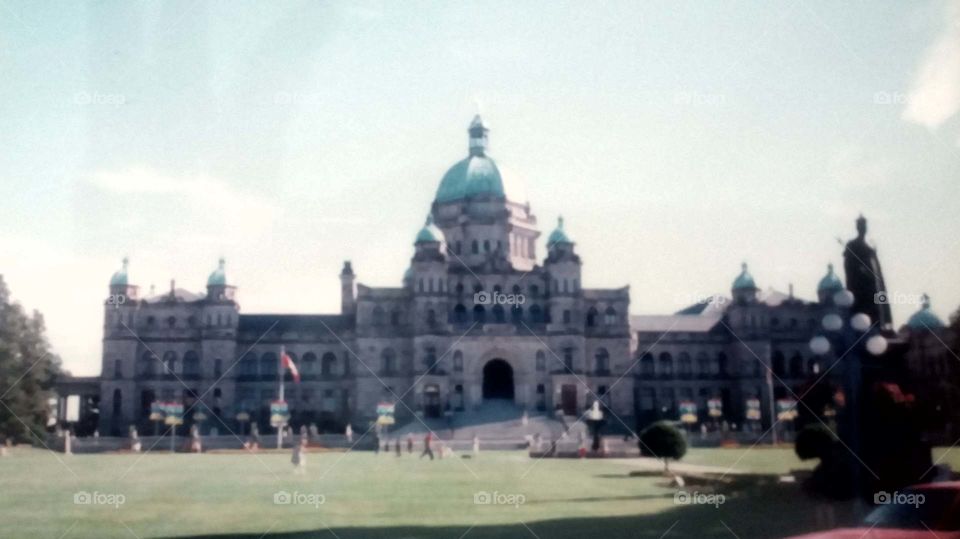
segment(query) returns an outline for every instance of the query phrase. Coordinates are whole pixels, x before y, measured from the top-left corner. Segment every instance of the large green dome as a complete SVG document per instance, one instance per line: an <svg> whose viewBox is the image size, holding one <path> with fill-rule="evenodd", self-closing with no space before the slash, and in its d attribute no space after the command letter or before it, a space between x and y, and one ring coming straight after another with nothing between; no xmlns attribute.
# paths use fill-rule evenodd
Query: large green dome
<svg viewBox="0 0 960 539"><path fill-rule="evenodd" d="M492 159L484 155L470 156L453 165L444 175L437 192L436 201L442 203L463 199L473 196L485 194L501 197L506 197L502 177L498 168Z"/></svg>
<svg viewBox="0 0 960 539"><path fill-rule="evenodd" d="M939 329L944 327L943 323L931 309L930 304L929 297L924 294L922 308L911 316L906 325L911 329L917 330L930 329Z"/></svg>
<svg viewBox="0 0 960 539"><path fill-rule="evenodd" d="M479 115L475 116L468 129L469 137L469 156L455 164L444 174L436 195L435 201L439 203L451 202L477 196L484 195L508 199L514 202L523 202L523 193L518 190L518 186L509 184L494 161L487 154L487 134L489 130Z"/></svg>

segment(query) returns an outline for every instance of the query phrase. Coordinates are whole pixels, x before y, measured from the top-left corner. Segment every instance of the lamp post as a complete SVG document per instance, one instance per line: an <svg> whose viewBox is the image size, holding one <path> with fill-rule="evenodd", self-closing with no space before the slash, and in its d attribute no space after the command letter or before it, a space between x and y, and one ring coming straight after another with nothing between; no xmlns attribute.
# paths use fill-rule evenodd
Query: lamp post
<svg viewBox="0 0 960 539"><path fill-rule="evenodd" d="M809 345L812 352L823 357L832 350L838 355L837 360L844 362L841 366L842 385L844 401L839 423L839 436L857 461L851 463L851 476L855 493L860 494L862 485L859 455L862 446L860 428L860 406L862 394L862 363L861 354L863 347L870 355L879 356L885 352L888 344L885 338L877 332L866 338L865 344L861 344L865 333L872 332L873 322L867 314L848 312L854 301L854 294L848 290L839 290L833 297L833 303L837 307L837 311L825 315L821 321L825 333L812 338Z"/></svg>

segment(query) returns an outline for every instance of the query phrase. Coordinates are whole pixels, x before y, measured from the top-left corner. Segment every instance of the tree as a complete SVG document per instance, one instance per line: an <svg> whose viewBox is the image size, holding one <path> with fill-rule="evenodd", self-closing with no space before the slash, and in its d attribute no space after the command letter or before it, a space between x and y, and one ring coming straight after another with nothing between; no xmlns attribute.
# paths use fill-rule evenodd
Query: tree
<svg viewBox="0 0 960 539"><path fill-rule="evenodd" d="M29 317L19 303L11 302L9 290L0 274L0 439L8 439L18 442L35 442L43 438L50 410L49 404L55 379L60 370L60 360L51 351L45 336L45 327L42 315L36 311Z"/></svg>
<svg viewBox="0 0 960 539"><path fill-rule="evenodd" d="M797 436L795 444L795 451L798 457L802 460L806 460L814 458L821 459L826 458L833 446L837 443L837 439L833 432L825 426L821 424L812 424L803 428Z"/></svg>
<svg viewBox="0 0 960 539"><path fill-rule="evenodd" d="M687 446L683 433L669 422L665 421L658 421L649 426L640 433L638 444L642 455L663 459L665 471L669 471L669 460L679 460L686 454Z"/></svg>

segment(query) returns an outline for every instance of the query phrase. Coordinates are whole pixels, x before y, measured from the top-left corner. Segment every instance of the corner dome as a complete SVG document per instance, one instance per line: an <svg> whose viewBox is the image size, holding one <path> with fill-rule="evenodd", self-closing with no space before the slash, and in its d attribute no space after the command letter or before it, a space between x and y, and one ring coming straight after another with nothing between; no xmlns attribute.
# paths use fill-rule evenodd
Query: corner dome
<svg viewBox="0 0 960 539"><path fill-rule="evenodd" d="M129 259L125 256L122 261L122 268L113 274L110 280L110 286L128 286L128 272L127 274Z"/></svg>
<svg viewBox="0 0 960 539"><path fill-rule="evenodd" d="M227 284L225 272L225 259L221 257L218 264L218 268L211 273L208 278L207 286L224 286Z"/></svg>
<svg viewBox="0 0 960 539"><path fill-rule="evenodd" d="M427 242L444 242L444 233L434 224L432 215L428 215L425 225L417 234L415 242L417 244Z"/></svg>
<svg viewBox="0 0 960 539"><path fill-rule="evenodd" d="M817 292L836 292L844 289L844 285L835 273L833 264L828 264L828 272L820 281L817 288Z"/></svg>
<svg viewBox="0 0 960 539"><path fill-rule="evenodd" d="M487 134L489 130L478 114L472 121L468 130L469 136L469 156L452 166L444 175L436 194L435 203L446 203L481 195L486 195L510 200L517 203L523 200L522 190L505 180L505 176L495 162L487 154Z"/></svg>
<svg viewBox="0 0 960 539"><path fill-rule="evenodd" d="M732 288L734 290L756 290L757 288L753 278L748 271L747 265L744 261L741 266L742 271L733 283Z"/></svg>
<svg viewBox="0 0 960 539"><path fill-rule="evenodd" d="M548 248L557 244L572 244L572 241L566 233L564 229L564 221L562 216L559 216L557 226L551 233L548 238L548 243L547 241Z"/></svg>
<svg viewBox="0 0 960 539"><path fill-rule="evenodd" d="M926 330L940 329L944 327L943 323L930 308L930 302L929 297L924 293L922 308L911 316L906 324L910 329L917 330Z"/></svg>

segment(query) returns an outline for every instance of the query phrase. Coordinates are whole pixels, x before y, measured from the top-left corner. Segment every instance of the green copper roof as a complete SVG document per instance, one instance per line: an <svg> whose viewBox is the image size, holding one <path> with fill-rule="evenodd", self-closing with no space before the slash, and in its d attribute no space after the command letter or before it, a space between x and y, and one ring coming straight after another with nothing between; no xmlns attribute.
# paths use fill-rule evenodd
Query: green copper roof
<svg viewBox="0 0 960 539"><path fill-rule="evenodd" d="M828 272L820 281L817 288L818 292L835 292L843 289L844 288L843 284L839 278L835 273L833 264L828 264Z"/></svg>
<svg viewBox="0 0 960 539"><path fill-rule="evenodd" d="M924 294L922 308L911 316L907 322L907 326L912 329L939 329L944 327L943 323L930 308L930 302L928 296Z"/></svg>
<svg viewBox="0 0 960 539"><path fill-rule="evenodd" d="M418 233L416 237L415 243L430 242L442 242L444 238L442 231L433 223L432 215L428 215L425 225Z"/></svg>
<svg viewBox="0 0 960 539"><path fill-rule="evenodd" d="M553 245L565 243L566 244L571 244L573 243L564 231L564 223L563 218L561 215L558 219L557 227L552 231L548 238L548 248Z"/></svg>
<svg viewBox="0 0 960 539"><path fill-rule="evenodd" d="M733 290L750 289L756 289L756 286L752 276L749 273L745 261L742 265L742 271L733 283L732 288Z"/></svg>
<svg viewBox="0 0 960 539"><path fill-rule="evenodd" d="M219 260L218 268L209 275L207 283L207 286L224 286L227 284L225 272L225 259L221 257Z"/></svg>
<svg viewBox="0 0 960 539"><path fill-rule="evenodd" d="M451 167L444 176L437 191L436 201L441 203L454 201L482 194L487 194L501 197L505 197L503 181L499 170L493 160L484 155L473 155L462 160Z"/></svg>
<svg viewBox="0 0 960 539"><path fill-rule="evenodd" d="M129 260L125 257L122 262L122 269L118 271L113 274L110 280L110 285L112 286L117 285L124 286L128 285L128 276L127 272Z"/></svg>

